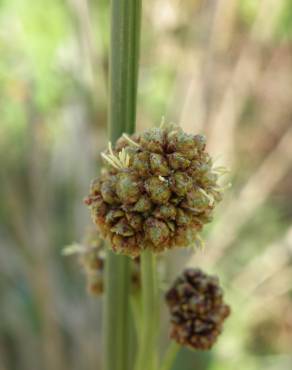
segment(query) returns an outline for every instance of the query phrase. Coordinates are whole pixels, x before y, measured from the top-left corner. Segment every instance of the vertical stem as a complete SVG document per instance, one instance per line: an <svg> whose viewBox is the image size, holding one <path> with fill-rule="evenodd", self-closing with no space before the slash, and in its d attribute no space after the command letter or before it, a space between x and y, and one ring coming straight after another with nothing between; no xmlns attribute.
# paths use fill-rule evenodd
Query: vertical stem
<svg viewBox="0 0 292 370"><path fill-rule="evenodd" d="M158 327L158 317L159 307L157 287L155 255L151 251L147 250L141 254L141 269L142 291L142 333L140 346L137 359L136 370L145 370L145 366L147 365L147 370L156 370L157 366L157 343L156 343Z"/></svg>
<svg viewBox="0 0 292 370"><path fill-rule="evenodd" d="M109 80L110 93L109 100L109 133L110 139L113 143L125 132L130 134L134 132L136 117L136 104L139 50L141 9L141 0L111 0L111 34L109 64L110 65ZM130 269L128 257L116 255L108 250L107 255L105 273L105 290L103 328L104 347L103 354L103 364L104 370L128 370L128 340L129 294Z"/></svg>
<svg viewBox="0 0 292 370"><path fill-rule="evenodd" d="M140 31L141 23L141 6L142 0L112 0L111 5L111 38L110 61L110 98L109 121L110 138L113 142L125 132L132 134L135 130L136 110L136 104L139 58Z"/></svg>
<svg viewBox="0 0 292 370"><path fill-rule="evenodd" d="M119 256L110 251L107 252L105 275L105 290L104 311L103 326L104 336L103 365L105 370L127 370L128 354L128 348L127 348L129 332L128 331L129 289L129 259L125 256Z"/></svg>
<svg viewBox="0 0 292 370"><path fill-rule="evenodd" d="M180 349L180 345L173 341L172 341L169 346L166 352L160 367L160 370L171 370L175 359Z"/></svg>

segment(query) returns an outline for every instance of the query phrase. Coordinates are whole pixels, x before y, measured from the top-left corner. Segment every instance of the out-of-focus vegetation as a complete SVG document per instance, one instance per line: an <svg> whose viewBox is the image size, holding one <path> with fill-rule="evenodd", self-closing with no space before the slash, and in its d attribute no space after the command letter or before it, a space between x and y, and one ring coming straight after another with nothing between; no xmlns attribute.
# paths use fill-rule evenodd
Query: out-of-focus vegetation
<svg viewBox="0 0 292 370"><path fill-rule="evenodd" d="M230 166L233 185L216 215L214 224L205 232L206 248L202 251L176 252L168 256L169 280L179 272L184 264L199 265L219 274L226 288L226 299L233 306L233 313L216 347L209 353L181 352L176 362L176 370L206 369L211 370L247 369L252 370L287 370L292 368L292 270L291 266L292 238L291 218L292 156L292 0L145 0L139 89L138 130L158 123L164 114L167 120L178 122L188 131L206 133L209 139L209 150L218 156L218 162ZM87 297L84 287L84 278L76 261L60 256L62 247L81 238L91 219L81 199L87 194L89 181L97 171L100 151L106 146L108 15L109 1L65 0L35 1L1 0L0 5L0 121L0 179L1 183L0 204L0 370L29 370L100 369L101 340L100 336L101 300ZM164 322L165 336L160 340L163 349L167 336L167 322Z"/></svg>

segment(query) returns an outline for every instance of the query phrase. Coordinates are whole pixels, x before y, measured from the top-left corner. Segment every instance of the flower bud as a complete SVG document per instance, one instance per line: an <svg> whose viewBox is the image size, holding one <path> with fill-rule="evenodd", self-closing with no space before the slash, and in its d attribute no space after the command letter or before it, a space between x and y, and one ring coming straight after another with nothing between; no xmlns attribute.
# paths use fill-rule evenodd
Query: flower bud
<svg viewBox="0 0 292 370"><path fill-rule="evenodd" d="M159 128L153 128L151 129L146 131L142 134L140 139L140 143L142 147L150 152L159 153L163 153L164 149L163 150L164 142L164 131Z"/></svg>
<svg viewBox="0 0 292 370"><path fill-rule="evenodd" d="M171 168L175 170L184 170L188 168L190 166L191 162L190 160L185 158L182 154L176 152L168 155L167 156L168 162Z"/></svg>
<svg viewBox="0 0 292 370"><path fill-rule="evenodd" d="M152 242L155 247L163 246L163 244L167 242L169 237L170 232L169 229L165 223L153 217L146 219L146 221L144 227L145 233L147 238Z"/></svg>
<svg viewBox="0 0 292 370"><path fill-rule="evenodd" d="M133 209L134 211L139 212L146 212L150 211L152 207L152 203L150 199L147 195L143 195L145 196L141 196L134 206Z"/></svg>
<svg viewBox="0 0 292 370"><path fill-rule="evenodd" d="M128 203L135 203L139 199L140 193L139 187L139 183L136 176L130 173L124 172L121 173L117 175L117 180L116 191L118 196L120 200L121 201L127 204Z"/></svg>
<svg viewBox="0 0 292 370"><path fill-rule="evenodd" d="M129 225L136 231L141 231L143 227L143 218L141 214L137 213L127 213L126 215Z"/></svg>
<svg viewBox="0 0 292 370"><path fill-rule="evenodd" d="M101 194L104 201L109 204L114 204L118 202L118 200L117 196L115 192L116 188L116 182L114 177L111 177L103 182L101 185Z"/></svg>
<svg viewBox="0 0 292 370"><path fill-rule="evenodd" d="M153 203L158 204L162 204L167 203L171 195L171 192L168 185L168 182L163 180L158 177L153 177L148 178L150 179L145 181L145 188L151 199Z"/></svg>
<svg viewBox="0 0 292 370"><path fill-rule="evenodd" d="M192 188L193 185L192 180L186 173L182 172L176 172L171 176L170 181L171 190L177 194L177 195L182 196L186 195Z"/></svg>
<svg viewBox="0 0 292 370"><path fill-rule="evenodd" d="M160 154L152 153L150 156L150 165L152 173L153 174L159 176L166 176L168 175L170 171L168 167L168 163L166 159L161 155Z"/></svg>
<svg viewBox="0 0 292 370"><path fill-rule="evenodd" d="M171 319L171 328L170 337L181 345L194 349L208 350L213 346L222 330L224 320L230 315L230 307L223 302L223 293L217 277L208 275L198 269L186 269L183 273L173 284L166 294L165 298L170 311Z"/></svg>
<svg viewBox="0 0 292 370"><path fill-rule="evenodd" d="M174 220L176 215L177 210L175 206L171 204L165 204L156 208L154 212L155 217L164 220L170 219Z"/></svg>
<svg viewBox="0 0 292 370"><path fill-rule="evenodd" d="M150 173L149 154L149 152L139 152L141 153L137 153L133 158L132 163L133 168L138 175L143 177L149 175Z"/></svg>
<svg viewBox="0 0 292 370"><path fill-rule="evenodd" d="M193 135L187 134L181 131L174 135L171 132L168 136L168 146L167 148L169 152L178 152L188 159L192 159L196 157L198 154L199 149L197 146L197 140L195 140Z"/></svg>
<svg viewBox="0 0 292 370"><path fill-rule="evenodd" d="M130 226L126 219L124 218L123 218L117 222L111 229L111 232L126 237L132 236L134 235L134 231Z"/></svg>

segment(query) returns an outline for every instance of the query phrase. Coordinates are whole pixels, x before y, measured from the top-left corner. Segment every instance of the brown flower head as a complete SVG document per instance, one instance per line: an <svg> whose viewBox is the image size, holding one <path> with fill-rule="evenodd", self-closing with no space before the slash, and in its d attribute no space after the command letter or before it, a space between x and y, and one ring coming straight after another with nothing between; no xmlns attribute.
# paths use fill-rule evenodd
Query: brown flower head
<svg viewBox="0 0 292 370"><path fill-rule="evenodd" d="M221 199L222 190L218 184L218 178L222 172L222 168L214 168L210 157L205 150L205 136L186 134L179 126L170 125L147 130L139 135L128 136L124 134L117 142L114 149L110 144L107 152L103 153L104 165L101 176L93 181L90 188L90 193L85 202L91 210L93 220L104 237L108 239L113 250L120 253L135 257L139 255L143 249L149 248L156 253L175 247L185 247L194 244L204 224L211 221L214 208Z"/></svg>
<svg viewBox="0 0 292 370"><path fill-rule="evenodd" d="M217 277L208 275L198 269L186 269L183 273L174 283L170 289L166 294L166 301L170 310L171 320L171 330L170 337L180 344L194 349L209 350L214 344L218 336L221 332L223 323L230 313L230 307L223 302L223 293Z"/></svg>

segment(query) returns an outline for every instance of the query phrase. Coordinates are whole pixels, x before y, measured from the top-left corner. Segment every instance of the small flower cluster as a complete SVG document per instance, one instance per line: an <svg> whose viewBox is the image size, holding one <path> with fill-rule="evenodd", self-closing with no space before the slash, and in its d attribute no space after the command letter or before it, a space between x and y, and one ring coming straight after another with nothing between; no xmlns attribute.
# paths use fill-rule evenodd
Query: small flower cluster
<svg viewBox="0 0 292 370"><path fill-rule="evenodd" d="M79 257L79 261L86 275L87 289L88 292L93 295L98 296L102 294L104 290L104 276L105 254L105 244L96 230L88 229L88 230L81 244L74 244L69 246L64 249L63 254L68 255L77 254ZM131 279L132 289L137 289L140 285L140 263L139 258L133 259L131 274Z"/></svg>
<svg viewBox="0 0 292 370"><path fill-rule="evenodd" d="M68 255L77 254L79 257L79 261L86 275L87 287L88 292L94 295L98 295L102 294L104 286L103 282L104 260L105 259L104 252L104 241L100 238L98 234L94 229L90 228L87 231L83 239L82 243L78 244L77 243L67 246L63 251L63 255Z"/></svg>
<svg viewBox="0 0 292 370"><path fill-rule="evenodd" d="M139 256L142 250L149 248L154 252L159 252L176 247L187 247L199 240L199 233L205 224L211 221L214 208L221 199L221 190L218 184L219 175L223 172L222 167L214 168L211 158L205 150L206 145L204 136L186 134L179 126L169 125L147 130L139 135L128 136L124 134L117 142L113 149L110 144L108 151L102 154L105 166L100 177L92 181L90 193L84 202L90 207L93 220L103 236L109 240L113 251L134 257Z"/></svg>
<svg viewBox="0 0 292 370"><path fill-rule="evenodd" d="M222 289L220 288L218 278L214 276L210 276L198 269L187 269L174 283L166 295L166 301L170 310L172 327L170 337L180 344L195 349L207 350L212 347L221 331L224 320L230 315L230 307L224 303Z"/></svg>

